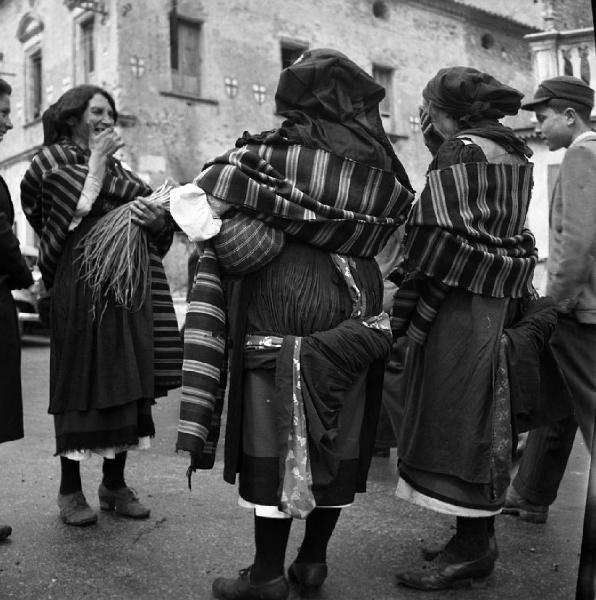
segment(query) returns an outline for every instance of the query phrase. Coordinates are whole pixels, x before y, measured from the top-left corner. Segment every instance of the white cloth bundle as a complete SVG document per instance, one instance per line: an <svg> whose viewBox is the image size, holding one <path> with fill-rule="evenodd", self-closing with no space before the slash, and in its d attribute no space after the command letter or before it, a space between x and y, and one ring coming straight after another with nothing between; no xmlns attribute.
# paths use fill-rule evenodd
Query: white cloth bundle
<svg viewBox="0 0 596 600"><path fill-rule="evenodd" d="M222 225L221 219L214 215L208 201L206 192L194 184L185 184L170 191L170 212L172 217L192 242L204 241L212 238L218 234Z"/></svg>

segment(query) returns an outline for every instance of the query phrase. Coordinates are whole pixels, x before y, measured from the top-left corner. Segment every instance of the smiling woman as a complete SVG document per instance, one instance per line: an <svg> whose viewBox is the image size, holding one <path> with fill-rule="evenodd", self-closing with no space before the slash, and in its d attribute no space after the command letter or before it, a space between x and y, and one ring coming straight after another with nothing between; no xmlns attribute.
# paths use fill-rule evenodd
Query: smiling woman
<svg viewBox="0 0 596 600"><path fill-rule="evenodd" d="M102 482L99 487L100 507L133 518L147 518L150 512L123 481L127 449L147 447L150 438L155 432L151 411L153 400L179 384L181 345L174 308L161 261L172 241L172 229L163 212L147 211L144 199L152 190L134 174L125 169L113 155L124 144L114 127L118 117L113 98L102 88L86 85L70 89L43 115L44 147L35 157L21 184L23 210L40 239L39 263L45 285L52 290L51 313L50 413L54 415L56 435L56 453L61 459L61 481L58 503L62 520L70 525L83 525L96 522L97 518L83 496L78 462L94 452L104 457ZM96 227L102 216L124 205L130 205L131 220L147 229L150 264L144 284L149 291L143 304L134 311L120 305L113 297L107 298L97 319L91 291L79 273L85 235Z"/></svg>

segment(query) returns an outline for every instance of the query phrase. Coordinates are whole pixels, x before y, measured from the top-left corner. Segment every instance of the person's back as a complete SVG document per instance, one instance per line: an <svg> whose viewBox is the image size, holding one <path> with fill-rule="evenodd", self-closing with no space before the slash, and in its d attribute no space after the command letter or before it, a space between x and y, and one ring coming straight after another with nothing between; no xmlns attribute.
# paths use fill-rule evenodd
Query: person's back
<svg viewBox="0 0 596 600"><path fill-rule="evenodd" d="M290 591L284 572L285 551L292 517L306 519L305 535L298 555L287 571L290 578L306 596L316 592L327 576L326 549L342 507L351 504L357 491L364 491L381 394L382 368L392 345L388 319L382 311L382 279L374 257L404 219L414 197L407 176L383 129L378 107L384 91L366 72L336 50L310 50L282 72L276 93L276 112L286 118L279 129L258 134L245 133L234 149L213 160L194 181L212 207L212 197L228 206L219 231L207 239L191 292L186 327L185 364L200 360L215 374L229 373L224 479L232 484L239 479L239 503L254 510L256 555L253 564L236 578L217 578L212 585L215 598L240 600L259 597L286 600ZM218 427L210 427L209 436L199 437L214 420L206 410L198 416L196 398L218 410L217 399L223 397L223 379L197 380L191 368L185 370L177 448L192 452L191 469L213 466L212 440L218 435ZM217 348L212 339L230 336L230 361L224 365L224 341Z"/></svg>
<svg viewBox="0 0 596 600"><path fill-rule="evenodd" d="M525 164L527 161L526 157L516 153L507 152L507 149L493 140L482 137L476 134L462 134L459 138L464 140L468 140L472 143L476 144L481 149L489 163L520 164Z"/></svg>
<svg viewBox="0 0 596 600"><path fill-rule="evenodd" d="M513 321L521 301L529 296L536 257L534 237L524 226L532 184L532 167L526 158L532 153L525 143L498 120L518 112L522 93L468 66L441 69L424 89L421 122L427 147L434 156L427 173L427 183L406 224L405 262L407 271L396 297L393 313L394 334L408 337L402 389L405 408L399 439L399 468L398 497L435 511L457 516L457 532L447 544L425 553L436 558L428 568L398 570L397 580L404 585L423 590L454 588L469 580L482 579L491 574L498 554L494 529L494 516L500 512L505 498L511 457L511 403L497 377L507 370L496 360L502 353L503 330Z"/></svg>

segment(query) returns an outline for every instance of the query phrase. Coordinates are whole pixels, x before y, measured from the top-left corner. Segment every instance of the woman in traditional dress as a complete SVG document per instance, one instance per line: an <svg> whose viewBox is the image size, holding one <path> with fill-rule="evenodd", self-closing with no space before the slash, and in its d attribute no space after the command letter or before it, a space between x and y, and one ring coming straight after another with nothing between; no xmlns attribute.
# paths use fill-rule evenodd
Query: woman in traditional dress
<svg viewBox="0 0 596 600"><path fill-rule="evenodd" d="M405 410L399 442L399 471L398 497L430 509L457 517L457 532L447 544L425 553L433 561L426 569L402 570L398 575L399 582L420 589L444 589L489 576L497 556L493 517L501 511L509 479L512 451L512 424L504 330L519 319L521 303L533 293L532 278L536 257L534 237L524 226L532 187L532 164L527 161L531 152L522 140L498 121L504 116L517 114L523 94L472 68L456 67L440 70L428 83L423 92L422 122L427 144L434 156L428 171L426 185L406 224L405 259L406 277L397 293L392 325L396 334L409 336L403 387Z"/></svg>
<svg viewBox="0 0 596 600"><path fill-rule="evenodd" d="M123 167L113 155L123 144L114 128L117 114L112 96L100 87L81 85L67 91L43 116L44 146L34 157L21 185L23 211L40 239L39 264L46 287L51 290L50 413L55 417L56 453L60 457L61 477L58 503L62 520L69 525L85 525L97 522L97 516L83 496L79 467L80 461L95 453L103 456L103 478L99 488L100 507L133 518L146 518L150 512L125 483L124 470L128 449L146 447L155 430L150 410L155 398L180 385L181 345L173 305L161 260L171 243L173 232L162 210L142 199L152 191L138 176ZM108 297L104 307L95 307L89 287L80 279L81 241L106 213L124 203L130 203L132 220L148 230L150 243L150 293L139 310L127 310Z"/></svg>
<svg viewBox="0 0 596 600"><path fill-rule="evenodd" d="M383 363L391 349L387 315L382 316L383 284L375 256L404 219L413 197L408 178L383 130L378 108L385 90L343 54L330 50L311 50L282 72L276 95L276 112L286 118L279 129L241 138L234 149L207 164L195 183L215 212L224 218L220 233L205 244L192 289L185 333L185 354L178 448L193 453L192 469L211 467L227 371L224 360L226 332L230 334L228 407L224 479L232 484L239 474L240 504L254 510L256 552L252 565L233 579L218 578L213 585L214 596L221 599L286 599L290 590L284 572L285 551L293 517L306 519L305 538L288 574L304 594L318 590L327 576L326 549L342 508L353 502L355 492L363 491L373 446L381 396ZM234 282L220 275L235 275Z"/></svg>
<svg viewBox="0 0 596 600"><path fill-rule="evenodd" d="M2 387L0 403L0 443L20 439L24 436L21 379L21 343L17 316L18 310L10 290L26 288L34 284L31 271L20 251L19 242L14 232L14 208L8 187L0 175L0 380ZM12 87L5 81L0 78L0 143L13 125L10 118ZM0 524L0 541L6 539L13 531L9 525Z"/></svg>

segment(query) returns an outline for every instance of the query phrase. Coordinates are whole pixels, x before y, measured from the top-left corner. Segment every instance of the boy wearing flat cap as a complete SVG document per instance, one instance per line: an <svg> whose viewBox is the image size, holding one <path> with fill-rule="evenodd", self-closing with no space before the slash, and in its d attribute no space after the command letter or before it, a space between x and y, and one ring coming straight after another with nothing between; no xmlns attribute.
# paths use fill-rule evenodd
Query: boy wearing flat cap
<svg viewBox="0 0 596 600"><path fill-rule="evenodd" d="M546 523L549 506L555 499L573 444L578 424L589 449L592 442L596 401L596 133L590 128L590 113L594 103L594 91L582 80L569 76L560 76L543 81L539 86L532 101L522 105L522 109L534 111L538 122L536 130L544 137L551 151L567 148L552 195L550 213L549 254L547 265L547 294L557 302L560 313L559 322L550 342L569 389L573 405L568 418L531 432L517 475L508 492L504 513L517 515L524 520L537 523Z"/></svg>

